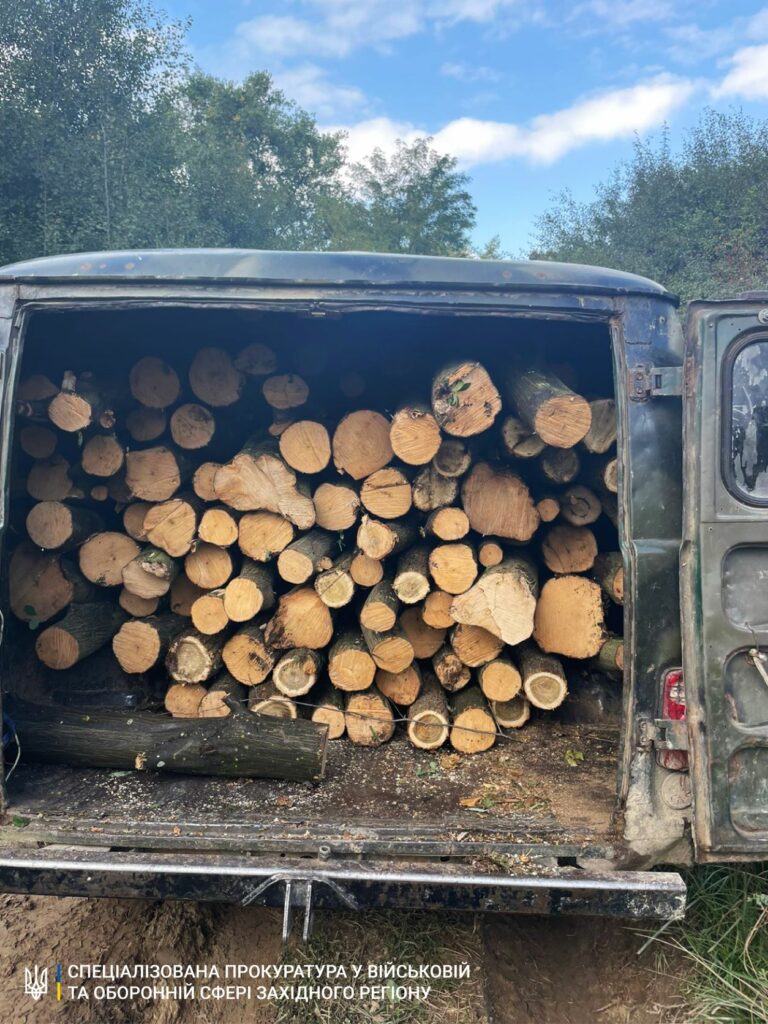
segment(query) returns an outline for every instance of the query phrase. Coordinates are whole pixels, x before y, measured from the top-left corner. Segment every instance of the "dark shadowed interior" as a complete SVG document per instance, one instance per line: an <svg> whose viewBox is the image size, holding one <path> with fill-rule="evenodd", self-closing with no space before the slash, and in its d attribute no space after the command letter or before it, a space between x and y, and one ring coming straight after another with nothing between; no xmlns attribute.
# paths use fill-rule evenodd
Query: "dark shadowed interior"
<svg viewBox="0 0 768 1024"><path fill-rule="evenodd" d="M29 837L123 847L312 850L327 842L337 852L404 852L475 856L480 849L514 852L545 845L562 858L603 851L612 844L622 685L598 675L582 662L566 662L571 696L557 712L535 712L525 728L503 735L489 753L450 759L450 748L432 753L411 749L400 729L389 745L373 750L342 742L329 743L326 779L317 786L264 780L224 780L144 773L122 773L21 762L8 786L11 813L29 819ZM360 309L319 316L311 309L198 306L45 310L32 314L25 334L21 376L44 372L56 382L67 369L125 382L130 366L143 355L160 355L184 375L195 350L206 345L220 346L235 353L249 343L262 340L278 352L281 370L300 372L312 388L306 416L321 415L333 423L348 409L371 407L392 412L404 398L427 396L432 371L455 356L481 360L499 385L513 366L540 362L569 368L579 390L589 398L613 395L613 362L607 324L456 311L451 314ZM61 702L80 707L103 702L98 679L100 659L95 655L64 673L44 669L33 655L35 632L4 612L10 642L3 645L3 690L40 703ZM263 405L246 398L221 414L221 434L228 453L269 422ZM21 536L30 501L23 492L24 465L17 462L12 470L10 526L5 538L4 563ZM127 677L121 706L162 708L163 671L148 677ZM337 388L340 375L358 371L367 383L362 396L349 400ZM601 550L617 548L615 528L604 515L594 527ZM622 632L621 610L608 611L607 627ZM332 466L317 481L338 477ZM522 463L515 467L523 477L533 469Z"/></svg>

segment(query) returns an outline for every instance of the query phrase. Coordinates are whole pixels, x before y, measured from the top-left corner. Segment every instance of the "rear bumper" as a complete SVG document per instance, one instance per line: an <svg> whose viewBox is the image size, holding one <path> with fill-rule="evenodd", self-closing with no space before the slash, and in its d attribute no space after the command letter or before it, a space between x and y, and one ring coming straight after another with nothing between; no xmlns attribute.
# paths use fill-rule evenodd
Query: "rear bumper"
<svg viewBox="0 0 768 1024"><path fill-rule="evenodd" d="M168 855L152 852L114 852L102 849L51 846L42 848L0 848L0 891L38 894L228 902L244 905L297 906L306 909L447 909L486 912L513 912L550 915L601 915L630 918L678 919L685 913L686 891L682 878L675 872L600 872L560 866L494 873L468 872L464 864L434 862L408 864L381 860L323 860L191 853Z"/></svg>

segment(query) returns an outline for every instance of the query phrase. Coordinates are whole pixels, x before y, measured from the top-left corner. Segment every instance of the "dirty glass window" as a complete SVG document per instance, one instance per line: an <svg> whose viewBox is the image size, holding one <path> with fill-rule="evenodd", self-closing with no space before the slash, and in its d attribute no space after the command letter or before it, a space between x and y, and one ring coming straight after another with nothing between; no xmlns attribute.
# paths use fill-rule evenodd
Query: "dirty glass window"
<svg viewBox="0 0 768 1024"><path fill-rule="evenodd" d="M729 475L734 488L743 498L753 503L768 503L768 339L760 339L744 346L733 360L731 378L730 453Z"/></svg>

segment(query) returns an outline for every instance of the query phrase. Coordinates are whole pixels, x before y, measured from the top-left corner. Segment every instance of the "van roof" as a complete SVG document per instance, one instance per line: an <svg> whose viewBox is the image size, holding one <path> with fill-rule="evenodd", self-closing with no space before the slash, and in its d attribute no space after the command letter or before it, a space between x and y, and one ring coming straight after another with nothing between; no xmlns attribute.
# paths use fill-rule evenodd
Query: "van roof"
<svg viewBox="0 0 768 1024"><path fill-rule="evenodd" d="M161 249L68 254L25 261L0 268L0 278L21 281L76 279L225 280L334 286L343 285L501 289L508 290L517 288L650 295L675 299L665 288L647 278L611 269L550 261L515 261L352 252L298 252L237 249Z"/></svg>

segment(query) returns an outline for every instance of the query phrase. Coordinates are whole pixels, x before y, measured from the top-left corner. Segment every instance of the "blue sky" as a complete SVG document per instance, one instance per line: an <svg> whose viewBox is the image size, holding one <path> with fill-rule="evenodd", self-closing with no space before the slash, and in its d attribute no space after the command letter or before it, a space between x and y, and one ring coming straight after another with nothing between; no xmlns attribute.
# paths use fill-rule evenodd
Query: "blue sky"
<svg viewBox="0 0 768 1024"><path fill-rule="evenodd" d="M189 39L198 63L206 70L238 80L254 69L268 69L288 96L316 115L321 126L347 129L350 154L358 158L377 145L388 150L398 137L434 136L437 149L454 154L473 179L471 188L478 208L477 242L499 233L504 247L516 254L526 249L536 215L546 208L551 195L568 186L581 199L631 150L633 137L653 134L667 121L677 139L704 106L739 107L768 118L768 6L759 3L649 0L342 0L158 0L172 16L193 18Z"/></svg>

